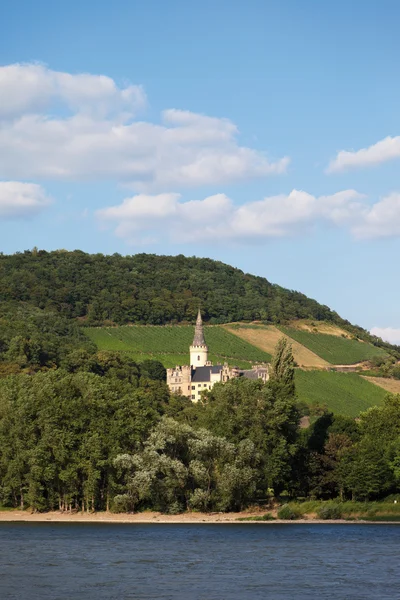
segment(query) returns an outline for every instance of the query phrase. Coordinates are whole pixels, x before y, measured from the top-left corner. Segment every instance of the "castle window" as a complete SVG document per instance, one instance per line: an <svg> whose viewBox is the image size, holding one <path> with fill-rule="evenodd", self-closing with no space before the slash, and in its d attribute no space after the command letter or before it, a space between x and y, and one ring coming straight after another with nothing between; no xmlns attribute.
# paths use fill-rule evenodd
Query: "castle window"
<svg viewBox="0 0 400 600"><path fill-rule="evenodd" d="M197 360L200 361L200 356L199 354Z"/></svg>
<svg viewBox="0 0 400 600"><path fill-rule="evenodd" d="M195 395L192 395L191 398L193 400L195 400Z"/></svg>
<svg viewBox="0 0 400 600"><path fill-rule="evenodd" d="M207 387L207 384L205 382L204 387Z"/></svg>
<svg viewBox="0 0 400 600"><path fill-rule="evenodd" d="M195 390L195 386L193 384L192 389L193 390Z"/></svg>
<svg viewBox="0 0 400 600"><path fill-rule="evenodd" d="M199 389L201 387L201 383L199 383L198 385Z"/></svg>

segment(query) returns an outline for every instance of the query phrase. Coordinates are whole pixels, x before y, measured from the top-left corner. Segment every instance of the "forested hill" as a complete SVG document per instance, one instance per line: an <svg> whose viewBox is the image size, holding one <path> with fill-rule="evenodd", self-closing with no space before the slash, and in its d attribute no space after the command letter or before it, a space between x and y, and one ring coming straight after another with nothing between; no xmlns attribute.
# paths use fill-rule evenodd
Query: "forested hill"
<svg viewBox="0 0 400 600"><path fill-rule="evenodd" d="M146 324L163 324L173 322L192 321L195 317L200 303L205 320L214 323L248 320L282 321L299 318L336 321L339 317L326 307L300 293L291 291L272 284L263 278L250 275L217 261L207 259L140 254L133 256L89 254L79 251L70 252L62 251L49 252L33 250L8 256L0 255L0 301L25 301L38 307L54 310L70 318L84 318L91 324L99 324L110 321L120 324L131 322Z"/></svg>
<svg viewBox="0 0 400 600"><path fill-rule="evenodd" d="M340 318L335 312L300 293L272 284L264 278L251 275L217 261L193 257L140 254L132 256L89 254L79 251L68 252L63 250L51 252L36 249L12 255L0 255L0 302L9 304L17 302L48 310L70 319L78 319L81 323L91 325L137 323L159 325L168 323L193 322L200 304L205 321L214 324L236 321L248 321L259 320L278 323L301 318L330 321L352 329L351 324ZM358 328L352 328L358 337L367 334Z"/></svg>

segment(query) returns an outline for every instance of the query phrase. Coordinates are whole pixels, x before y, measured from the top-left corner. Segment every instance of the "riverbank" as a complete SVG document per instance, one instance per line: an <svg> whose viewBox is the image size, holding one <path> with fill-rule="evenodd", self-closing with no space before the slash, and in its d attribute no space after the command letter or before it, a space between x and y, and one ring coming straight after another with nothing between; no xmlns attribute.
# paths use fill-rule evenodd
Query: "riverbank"
<svg viewBox="0 0 400 600"><path fill-rule="evenodd" d="M44 513L16 510L0 511L0 522L46 522L69 523L122 523L143 524L158 523L169 524L236 523L250 523L273 524L291 523L304 524L332 523L341 524L356 523L396 524L396 521L390 521L352 520L341 519L327 520L318 519L311 516L289 521L280 519L266 520L259 520L260 513L241 512L231 513L184 513L176 515L166 515L161 513L148 511L132 514L99 512L95 513L69 512L52 511Z"/></svg>

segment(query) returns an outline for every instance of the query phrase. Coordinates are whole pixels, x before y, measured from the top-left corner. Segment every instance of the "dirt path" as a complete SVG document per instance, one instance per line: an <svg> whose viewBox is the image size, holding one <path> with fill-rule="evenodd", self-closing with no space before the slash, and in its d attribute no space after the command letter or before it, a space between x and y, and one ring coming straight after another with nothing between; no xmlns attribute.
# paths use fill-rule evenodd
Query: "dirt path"
<svg viewBox="0 0 400 600"><path fill-rule="evenodd" d="M247 327L229 327L229 325L225 327L229 332L259 348L273 355L277 343L282 337L286 337L291 343L295 360L299 366L318 368L330 367L329 363L288 336L284 334L274 326L268 326L251 328Z"/></svg>
<svg viewBox="0 0 400 600"><path fill-rule="evenodd" d="M387 378L375 377L367 376L363 376L363 378L372 383L382 388L391 393L400 394L400 380L398 380Z"/></svg>

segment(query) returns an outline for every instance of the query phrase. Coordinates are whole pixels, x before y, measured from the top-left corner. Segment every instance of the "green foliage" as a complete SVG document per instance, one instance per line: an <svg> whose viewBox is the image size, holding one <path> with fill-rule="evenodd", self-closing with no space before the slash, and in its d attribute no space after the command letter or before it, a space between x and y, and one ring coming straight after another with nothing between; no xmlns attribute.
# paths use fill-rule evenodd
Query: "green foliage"
<svg viewBox="0 0 400 600"><path fill-rule="evenodd" d="M386 354L385 350L371 344L359 341L321 333L313 333L293 328L283 327L279 327L283 332L296 341L300 343L313 352L331 364L344 365L348 365L357 363L371 359L375 357L384 357Z"/></svg>
<svg viewBox="0 0 400 600"><path fill-rule="evenodd" d="M289 502L289 508L295 511L301 516L312 516L316 513L317 517L323 519L335 519L381 521L396 521L400 520L400 503L396 504L388 498L381 501L367 502L346 501L342 502L327 500L329 501L309 501L298 503Z"/></svg>
<svg viewBox="0 0 400 600"><path fill-rule="evenodd" d="M322 498L334 498L338 496L343 500L351 496L352 500L368 500L381 497L399 489L400 461L400 396L392 396L388 395L382 406L372 408L362 414L358 423L352 423L344 418L328 414L324 415L317 420L310 429L302 433L298 450L294 463L294 475L288 489L294 494Z"/></svg>
<svg viewBox="0 0 400 600"><path fill-rule="evenodd" d="M34 510L77 508L95 509L107 507L109 499L118 489L112 460L120 453L132 448L147 437L148 432L163 412L168 402L169 394L165 385L145 379L142 386L139 378L133 383L114 376L99 376L92 373L67 373L61 369L46 373L39 373L33 376L21 375L0 380L0 498L6 504L23 507L29 504Z"/></svg>
<svg viewBox="0 0 400 600"><path fill-rule="evenodd" d="M278 518L282 520L295 520L299 518L301 516L299 511L295 507L288 505L290 504L285 504L278 510L277 514Z"/></svg>
<svg viewBox="0 0 400 600"><path fill-rule="evenodd" d="M391 491L400 483L398 467L400 456L400 395L393 396L387 395L383 406L371 408L361 416L360 425L361 438L358 442L342 455L338 467L338 476L343 488L351 492L353 499L369 499Z"/></svg>
<svg viewBox="0 0 400 600"><path fill-rule="evenodd" d="M185 409L178 418L195 426L206 428L215 435L226 437L228 441L238 445L242 439L249 439L253 442L261 460L259 487L261 497L265 497L266 490L272 487L277 494L286 486L291 474L291 462L296 451L299 417L294 398L287 389L272 381L264 385L260 380L254 381L244 378L229 381L225 384L216 384L200 402Z"/></svg>
<svg viewBox="0 0 400 600"><path fill-rule="evenodd" d="M140 507L149 506L154 509L174 514L187 508L204 511L215 510L239 510L247 505L255 490L257 474L257 457L253 443L249 440L243 440L236 446L221 437L214 436L208 431L201 429L197 431L185 424L164 417L152 431L142 450L132 455L120 455L115 460L115 465L126 474L126 493L124 499L125 506Z"/></svg>
<svg viewBox="0 0 400 600"><path fill-rule="evenodd" d="M9 374L25 370L27 372L56 367L60 365L70 353L79 349L87 353L95 353L95 345L89 341L77 324L56 313L39 309L23 303L0 304L0 367L0 373ZM5 369L7 365L12 369Z"/></svg>
<svg viewBox="0 0 400 600"><path fill-rule="evenodd" d="M160 361L152 360L147 359L140 364L141 375L147 377L152 380L157 381L166 382L166 370L163 365Z"/></svg>
<svg viewBox="0 0 400 600"><path fill-rule="evenodd" d="M344 373L329 371L304 371L296 368L295 379L297 393L299 400L311 405L322 404L335 413L347 416L354 417L373 406L382 404L387 392L364 379L355 373Z"/></svg>
<svg viewBox="0 0 400 600"><path fill-rule="evenodd" d="M341 519L342 515L342 509L340 503L326 503L321 505L317 512L319 518L325 520L330 520Z"/></svg>
<svg viewBox="0 0 400 600"><path fill-rule="evenodd" d="M50 252L40 250L0 256L0 278L2 282L0 301L24 301L38 307L57 311L70 318L84 318L92 324L103 324L108 320L122 325L129 322L160 325L170 322L194 321L200 303L206 320L215 323L258 320L279 321L287 319L308 318L334 320L339 317L327 308L301 294L273 285L263 278L250 275L217 261L180 255L174 257L141 254L123 257L117 254L106 256L101 254L91 255L77 250L73 252L60 251Z"/></svg>
<svg viewBox="0 0 400 600"><path fill-rule="evenodd" d="M259 522L268 521L272 521L276 520L274 516L270 513L265 513L264 515L256 516L241 517L237 518L237 521L250 521Z"/></svg>
<svg viewBox="0 0 400 600"><path fill-rule="evenodd" d="M188 364L188 349L193 340L193 326L184 326L134 326L95 328L86 328L85 332L96 345L100 349L126 352L138 359L140 357L155 357L167 367L173 367L179 364ZM267 362L271 359L270 355L227 331L223 327L215 326L209 326L204 328L206 341L211 350L210 358L215 364L225 362L249 368L251 362Z"/></svg>
<svg viewBox="0 0 400 600"><path fill-rule="evenodd" d="M271 366L271 385L280 386L287 397L295 397L295 386L294 379L295 375L294 362L294 358L292 352L292 348L286 337L282 337L277 344Z"/></svg>

